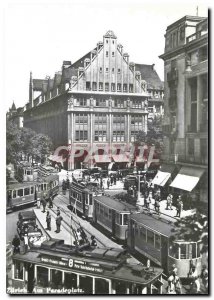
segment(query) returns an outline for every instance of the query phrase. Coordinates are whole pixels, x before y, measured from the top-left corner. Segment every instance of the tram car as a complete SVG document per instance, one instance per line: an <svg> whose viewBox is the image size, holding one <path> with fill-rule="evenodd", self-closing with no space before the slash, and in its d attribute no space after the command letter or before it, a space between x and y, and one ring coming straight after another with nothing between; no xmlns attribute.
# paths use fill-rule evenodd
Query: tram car
<svg viewBox="0 0 214 300"><path fill-rule="evenodd" d="M100 194L100 192L98 188L98 183L94 182L88 184L81 182L77 182L73 181L70 185L69 194L69 203L70 207L75 213L79 213L80 214L87 219L92 220L93 218L93 205L94 205L93 201L93 197L98 194Z"/></svg>
<svg viewBox="0 0 214 300"><path fill-rule="evenodd" d="M94 206L93 221L95 225L99 225L103 230L121 242L125 242L127 238L128 228L128 220L131 212L136 211L136 207L128 203L126 203L107 195L103 195L94 197Z"/></svg>
<svg viewBox="0 0 214 300"><path fill-rule="evenodd" d="M6 212L8 212L12 211L16 208L23 207L23 206L32 204L32 205L36 204L37 199L41 197L43 193L46 193L48 198L51 192L53 196L57 194L59 190L59 179L58 175L54 174L52 174L45 177L38 177L36 181L17 183L10 183L7 187L7 195Z"/></svg>
<svg viewBox="0 0 214 300"><path fill-rule="evenodd" d="M127 244L128 248L132 254L137 254L150 260L157 265L162 267L167 276L174 267L173 264L178 270L178 276L181 278L187 278L191 267L193 264L197 269L199 275L201 272L201 253L200 255L201 245L200 241L196 242L177 240L172 240L173 233L172 229L174 228L173 222L165 219L161 219L153 215L146 213L135 213L130 215L129 224Z"/></svg>
<svg viewBox="0 0 214 300"><path fill-rule="evenodd" d="M90 245L78 247L64 244L63 240L54 239L44 242L37 248L32 247L25 253L21 254L17 253L12 256L12 287L7 289L7 293L12 294L28 294L26 293L43 294L120 294L162 294L162 268L156 267L146 267L141 264L132 264L126 251L120 248L94 248Z"/></svg>

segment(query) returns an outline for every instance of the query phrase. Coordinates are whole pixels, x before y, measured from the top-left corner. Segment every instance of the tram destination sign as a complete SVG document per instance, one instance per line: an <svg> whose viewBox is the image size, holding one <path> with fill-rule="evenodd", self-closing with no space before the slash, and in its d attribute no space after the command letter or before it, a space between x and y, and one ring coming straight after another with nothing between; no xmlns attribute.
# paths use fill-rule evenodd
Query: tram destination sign
<svg viewBox="0 0 214 300"><path fill-rule="evenodd" d="M89 262L84 261L71 258L62 258L46 256L40 256L41 262L45 263L50 264L61 267L65 267L81 271L86 271L96 273L103 273L103 268L101 268L99 264L95 263Z"/></svg>

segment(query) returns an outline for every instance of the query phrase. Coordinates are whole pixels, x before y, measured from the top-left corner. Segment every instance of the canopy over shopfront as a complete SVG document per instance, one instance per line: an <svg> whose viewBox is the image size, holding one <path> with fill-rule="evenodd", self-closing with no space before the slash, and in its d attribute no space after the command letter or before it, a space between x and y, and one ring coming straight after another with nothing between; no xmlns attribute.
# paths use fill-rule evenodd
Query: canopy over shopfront
<svg viewBox="0 0 214 300"><path fill-rule="evenodd" d="M163 164L158 172L154 178L152 182L152 184L158 185L162 187L165 185L171 176L171 175L174 171L175 167L176 166L172 165Z"/></svg>
<svg viewBox="0 0 214 300"><path fill-rule="evenodd" d="M107 155L101 154L103 155L94 155L93 157L96 163L110 163L111 161L110 157Z"/></svg>
<svg viewBox="0 0 214 300"><path fill-rule="evenodd" d="M63 162L64 160L62 156L55 155L51 155L47 158L50 160L54 162L61 163L59 164L63 165Z"/></svg>
<svg viewBox="0 0 214 300"><path fill-rule="evenodd" d="M199 181L204 172L204 170L200 168L194 167L182 167L177 175L173 181L170 185L172 187L187 191L192 191Z"/></svg>
<svg viewBox="0 0 214 300"><path fill-rule="evenodd" d="M124 154L119 154L115 155L112 155L112 157L114 161L115 162L119 163L120 162L129 162L129 158Z"/></svg>

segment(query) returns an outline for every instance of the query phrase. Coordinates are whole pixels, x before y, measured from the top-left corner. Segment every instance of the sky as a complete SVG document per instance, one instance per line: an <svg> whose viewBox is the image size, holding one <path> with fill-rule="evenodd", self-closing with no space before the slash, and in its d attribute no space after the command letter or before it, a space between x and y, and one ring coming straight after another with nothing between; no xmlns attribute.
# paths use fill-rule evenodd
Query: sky
<svg viewBox="0 0 214 300"><path fill-rule="evenodd" d="M167 26L186 15L195 15L198 7L198 16L207 16L209 3L205 1L158 1L116 0L112 1L82 0L77 1L69 0L36 0L21 0L10 0L4 1L2 22L3 26L2 38L3 52L3 91L5 112L15 101L16 107L24 106L28 102L29 80L31 70L34 78L45 78L47 74L52 78L56 72L61 70L63 60L69 60L74 62L96 46L97 42L103 40L103 35L109 30L113 30L124 49L130 56L130 61L146 64L155 64L155 69L163 81L164 67L163 61L157 57L164 52L164 36Z"/></svg>

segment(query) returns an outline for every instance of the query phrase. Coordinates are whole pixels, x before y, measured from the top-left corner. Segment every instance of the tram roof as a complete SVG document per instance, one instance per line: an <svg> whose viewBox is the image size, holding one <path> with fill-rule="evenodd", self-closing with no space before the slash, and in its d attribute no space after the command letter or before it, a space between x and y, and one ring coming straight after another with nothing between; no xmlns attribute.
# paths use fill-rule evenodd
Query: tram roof
<svg viewBox="0 0 214 300"><path fill-rule="evenodd" d="M49 267L71 272L71 271L89 275L94 276L96 273L100 278L105 278L121 280L128 282L137 283L144 285L146 285L154 281L162 274L163 270L160 267L147 269L146 267L141 264L136 265L129 263L126 258L122 260L116 258L119 254L119 249L100 248L96 248L94 252L98 255L99 251L102 258L98 258L97 255L93 256L94 249L91 253L92 255L91 257L87 257L88 252L67 254L69 253L65 248L64 252L56 252L56 249L47 249L45 250L40 248L29 250L24 254L14 254L13 257L14 260L36 264L45 267ZM108 257L102 256L104 252L106 255L109 251L113 256L110 261ZM74 260L72 266L69 266L69 261L70 259ZM115 260L113 258L115 255Z"/></svg>
<svg viewBox="0 0 214 300"><path fill-rule="evenodd" d="M172 229L174 228L174 224L169 221L161 219L159 219L151 215L142 213L136 213L131 215L131 219L139 223L156 232L168 237L173 235Z"/></svg>
<svg viewBox="0 0 214 300"><path fill-rule="evenodd" d="M95 200L103 204L108 207L116 210L122 212L133 210L136 210L136 207L128 203L122 202L119 201L119 199L115 199L110 196L103 195L101 196L94 197L94 201Z"/></svg>
<svg viewBox="0 0 214 300"><path fill-rule="evenodd" d="M36 185L38 183L33 181L32 182L28 182L18 183L20 182L16 183L11 183L8 185L7 186L7 190L12 189L18 189L27 187Z"/></svg>

